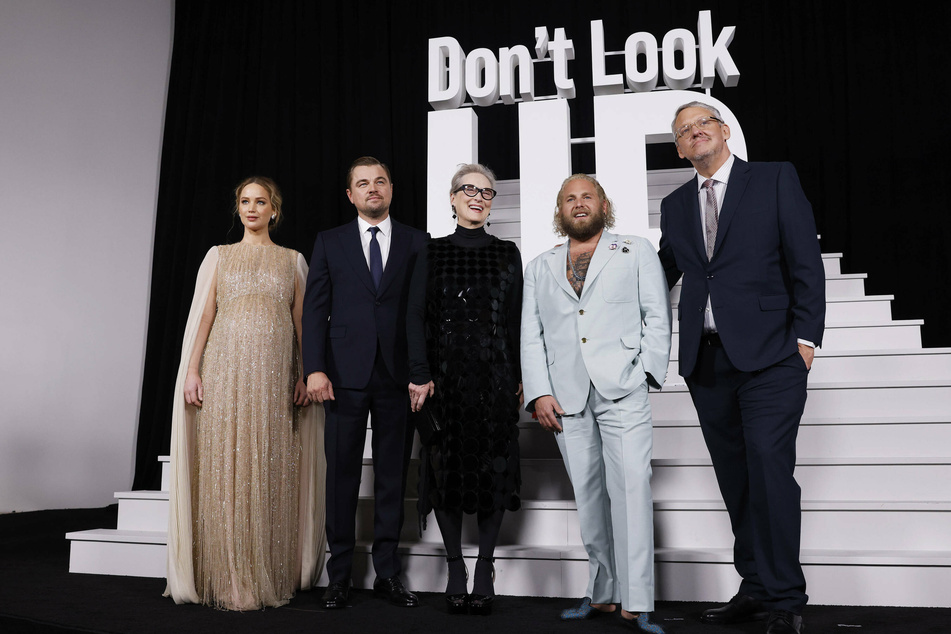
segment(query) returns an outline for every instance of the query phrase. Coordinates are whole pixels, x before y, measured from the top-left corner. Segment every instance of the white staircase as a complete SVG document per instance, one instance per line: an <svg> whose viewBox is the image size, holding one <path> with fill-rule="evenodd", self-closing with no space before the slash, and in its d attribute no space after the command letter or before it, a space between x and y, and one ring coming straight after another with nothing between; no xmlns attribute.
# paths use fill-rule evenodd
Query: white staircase
<svg viewBox="0 0 951 634"><path fill-rule="evenodd" d="M811 603L823 604L951 607L951 484L951 349L921 349L920 320L891 320L891 296L865 296L863 274L842 274L839 265L841 254L826 254L827 296L827 330L809 378L809 392L798 444L797 475L803 498L802 556ZM732 535L692 404L673 358L664 391L651 393L655 432L653 469L657 594L659 600L728 600L740 582L732 566ZM522 459L522 510L506 515L496 559L496 589L499 594L580 597L584 592L588 573L571 489L553 437L523 415L520 440ZM164 577L167 492L119 493L119 529L72 533L70 571ZM444 550L434 518L420 537L415 519L416 460L411 466L402 549L407 586L420 592L445 590ZM370 587L374 578L369 552L372 535L372 471L367 443L358 520L358 544L353 580L357 587ZM518 182L500 182L490 232L510 239L518 237ZM691 170L662 170L649 174L654 227L661 198L690 177ZM464 551L471 570L476 551L475 518L466 518ZM673 289L670 298L675 311L680 288ZM678 348L674 331L673 357Z"/></svg>

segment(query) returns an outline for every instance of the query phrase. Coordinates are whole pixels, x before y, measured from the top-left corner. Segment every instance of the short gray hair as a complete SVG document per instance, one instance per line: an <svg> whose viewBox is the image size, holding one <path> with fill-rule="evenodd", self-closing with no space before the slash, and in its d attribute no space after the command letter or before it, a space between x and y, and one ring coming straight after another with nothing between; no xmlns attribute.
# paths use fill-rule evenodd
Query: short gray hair
<svg viewBox="0 0 951 634"><path fill-rule="evenodd" d="M682 111L689 108L699 108L707 110L715 117L721 121L724 121L718 109L708 104L698 101L693 101L682 105L677 109L671 124L671 130L674 135L676 142L676 124L677 118Z"/></svg>
<svg viewBox="0 0 951 634"><path fill-rule="evenodd" d="M463 179L466 175L474 173L480 174L490 181L490 188L495 188L496 181L496 177L493 171L485 165L479 164L461 164L451 179L450 196L463 185Z"/></svg>

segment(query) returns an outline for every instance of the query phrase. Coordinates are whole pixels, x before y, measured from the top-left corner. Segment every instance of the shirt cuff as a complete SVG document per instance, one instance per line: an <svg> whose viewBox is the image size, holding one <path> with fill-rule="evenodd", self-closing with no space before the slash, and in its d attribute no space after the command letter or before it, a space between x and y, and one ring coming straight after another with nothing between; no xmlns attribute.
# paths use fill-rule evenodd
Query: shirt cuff
<svg viewBox="0 0 951 634"><path fill-rule="evenodd" d="M805 345L811 348L816 348L816 345L812 342L807 340L801 339L797 339L797 343Z"/></svg>

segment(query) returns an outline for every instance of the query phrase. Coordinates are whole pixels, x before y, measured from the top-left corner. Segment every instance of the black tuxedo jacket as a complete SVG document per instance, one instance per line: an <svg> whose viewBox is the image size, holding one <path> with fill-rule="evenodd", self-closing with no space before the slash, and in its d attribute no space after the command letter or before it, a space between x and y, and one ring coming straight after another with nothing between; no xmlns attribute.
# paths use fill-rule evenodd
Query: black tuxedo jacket
<svg viewBox="0 0 951 634"><path fill-rule="evenodd" d="M825 314L825 277L812 209L802 190L794 167L789 163L748 163L737 158L732 169L719 217L718 230L712 259L708 261L703 239L696 177L662 200L660 255L671 288L683 274L678 314L680 374L686 377L694 371L702 334L704 313L708 295L722 344L733 366L745 372L766 368L797 351L797 337L821 345Z"/></svg>
<svg viewBox="0 0 951 634"><path fill-rule="evenodd" d="M319 233L315 241L304 299L302 322L303 371L305 376L316 371L325 372L335 387L362 389L368 384L378 344L384 361L392 377L400 384L408 383L408 369L405 318L409 280L416 254L425 245L427 233L393 221L389 252L379 289L375 291L363 250L357 219L344 225Z"/></svg>

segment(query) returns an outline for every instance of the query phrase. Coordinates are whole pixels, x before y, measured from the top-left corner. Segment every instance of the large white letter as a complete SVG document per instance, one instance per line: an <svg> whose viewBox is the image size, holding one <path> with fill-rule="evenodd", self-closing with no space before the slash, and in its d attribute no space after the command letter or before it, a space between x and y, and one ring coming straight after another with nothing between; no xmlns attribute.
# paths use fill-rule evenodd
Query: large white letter
<svg viewBox="0 0 951 634"><path fill-rule="evenodd" d="M591 25L592 78L594 95L623 93L623 75L618 74L606 75L604 32L602 20L592 20Z"/></svg>
<svg viewBox="0 0 951 634"><path fill-rule="evenodd" d="M568 75L568 61L574 59L575 52L572 40L566 38L565 29L560 27L555 29L555 38L548 45L554 68L554 80L558 97L564 99L574 99L576 92L574 82Z"/></svg>
<svg viewBox="0 0 951 634"><path fill-rule="evenodd" d="M534 101L534 67L529 50L523 45L517 45L511 48L500 48L499 53L499 81L500 93L503 103L510 105L516 102L516 92L514 84L516 66L519 70L518 95L524 101Z"/></svg>
<svg viewBox="0 0 951 634"><path fill-rule="evenodd" d="M732 87L737 85L740 74L737 67L728 51L728 47L734 37L736 26L723 27L715 43L712 39L711 14L709 10L699 12L698 23L699 49L701 84L702 88L712 88L714 81L714 68L719 73L721 80L726 87Z"/></svg>
<svg viewBox="0 0 951 634"><path fill-rule="evenodd" d="M734 115L727 106L715 98L692 91L656 91L594 97L595 131L595 157L598 179L617 208L617 233L630 233L648 238L657 246L659 242L659 198L649 199L647 184L646 143L666 143L672 156L676 154L670 127L676 107L698 99L718 108L732 132L728 143L730 150L741 158L747 158L746 145L742 130Z"/></svg>
<svg viewBox="0 0 951 634"><path fill-rule="evenodd" d="M462 83L465 66L465 57L461 46L455 38L447 36L429 39L429 67L428 96L430 105L436 110L456 109L465 101L465 87Z"/></svg>
<svg viewBox="0 0 951 634"><path fill-rule="evenodd" d="M635 92L650 92L656 87L659 75L658 60L658 49L656 37L647 32L639 32L631 35L627 38L625 45L625 74L629 88ZM638 55L644 55L646 62L645 70L641 72L637 70Z"/></svg>
<svg viewBox="0 0 951 634"><path fill-rule="evenodd" d="M696 71L696 41L694 35L687 29L673 29L664 36L663 43L663 72L666 86L672 90L679 90L688 88L693 83ZM679 50L683 55L683 68L677 68L675 54Z"/></svg>
<svg viewBox="0 0 951 634"><path fill-rule="evenodd" d="M450 181L459 164L478 163L478 119L473 107L433 112L428 112L427 171L427 230L434 236L442 236L453 232L455 226L449 200Z"/></svg>
<svg viewBox="0 0 951 634"><path fill-rule="evenodd" d="M466 82L467 90L475 105L482 106L491 106L499 99L499 74L498 63L493 52L486 48L479 48L470 52L466 59Z"/></svg>

